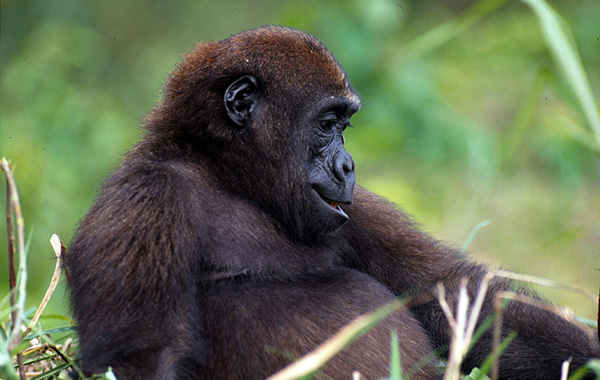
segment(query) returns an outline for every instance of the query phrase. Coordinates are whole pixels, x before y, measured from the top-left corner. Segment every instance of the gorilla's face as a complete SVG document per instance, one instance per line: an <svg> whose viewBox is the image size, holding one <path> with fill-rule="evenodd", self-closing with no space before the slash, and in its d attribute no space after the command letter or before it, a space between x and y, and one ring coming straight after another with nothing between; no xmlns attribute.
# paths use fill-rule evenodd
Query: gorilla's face
<svg viewBox="0 0 600 380"><path fill-rule="evenodd" d="M308 138L309 150L307 183L310 188L309 198L313 214L316 216L314 223L315 232L327 233L336 230L347 221L348 217L340 205L348 204L352 202L355 181L354 164L352 157L345 149L343 132L350 124L350 117L359 109L359 104L350 98L328 96L319 103L314 116L310 117L312 135Z"/></svg>
<svg viewBox="0 0 600 380"><path fill-rule="evenodd" d="M360 107L359 98L348 85L333 91L311 91L311 97L299 96L297 92L276 97L267 95L261 79L251 75L243 75L232 82L225 93L224 102L230 121L249 132L238 136L246 136L248 140L238 142L236 149L238 153L252 147L252 152L245 153L246 157L254 157L251 161L245 160L238 169L239 176L248 179L243 181L246 195L255 200L256 204L275 217L287 233L307 242L317 242L323 237L339 228L348 220L348 216L343 210L343 205L352 203L355 179L353 158L345 149L343 132L350 123L350 118Z"/></svg>

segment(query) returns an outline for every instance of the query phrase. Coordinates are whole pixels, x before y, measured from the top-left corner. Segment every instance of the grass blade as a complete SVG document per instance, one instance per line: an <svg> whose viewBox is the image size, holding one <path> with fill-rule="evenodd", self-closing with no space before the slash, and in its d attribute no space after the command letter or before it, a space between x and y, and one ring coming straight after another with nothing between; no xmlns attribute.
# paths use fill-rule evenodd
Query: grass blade
<svg viewBox="0 0 600 380"><path fill-rule="evenodd" d="M538 17L548 47L557 65L562 72L567 83L573 92L586 120L595 136L596 143L600 148L600 115L584 69L582 64L575 44L570 36L569 28L555 10L543 0L520 0L524 3L527 4Z"/></svg>

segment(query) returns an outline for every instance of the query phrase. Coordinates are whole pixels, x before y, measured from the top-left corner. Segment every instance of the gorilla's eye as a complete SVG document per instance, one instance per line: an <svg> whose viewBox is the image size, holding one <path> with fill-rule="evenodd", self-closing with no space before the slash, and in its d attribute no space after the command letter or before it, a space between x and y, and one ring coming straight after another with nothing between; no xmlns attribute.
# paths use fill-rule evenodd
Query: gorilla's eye
<svg viewBox="0 0 600 380"><path fill-rule="evenodd" d="M339 128L341 124L342 124L339 116L335 111L331 110L322 114L319 121L320 125L323 129L328 131L337 128Z"/></svg>
<svg viewBox="0 0 600 380"><path fill-rule="evenodd" d="M323 120L321 123L322 127L326 130L332 130L340 126L340 124L339 120L335 119L336 120Z"/></svg>
<svg viewBox="0 0 600 380"><path fill-rule="evenodd" d="M340 122L338 118L334 115L332 117L328 117L326 116L322 118L321 117L320 123L321 127L326 130L330 130L336 128L339 124Z"/></svg>

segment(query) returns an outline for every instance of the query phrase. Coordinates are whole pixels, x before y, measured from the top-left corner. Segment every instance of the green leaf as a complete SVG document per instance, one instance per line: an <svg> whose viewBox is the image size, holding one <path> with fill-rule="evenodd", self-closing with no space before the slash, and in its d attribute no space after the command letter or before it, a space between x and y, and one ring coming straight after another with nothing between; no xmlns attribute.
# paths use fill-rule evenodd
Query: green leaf
<svg viewBox="0 0 600 380"><path fill-rule="evenodd" d="M474 368L469 375L466 376L461 379L463 380L490 380L490 378L483 372L477 368Z"/></svg>

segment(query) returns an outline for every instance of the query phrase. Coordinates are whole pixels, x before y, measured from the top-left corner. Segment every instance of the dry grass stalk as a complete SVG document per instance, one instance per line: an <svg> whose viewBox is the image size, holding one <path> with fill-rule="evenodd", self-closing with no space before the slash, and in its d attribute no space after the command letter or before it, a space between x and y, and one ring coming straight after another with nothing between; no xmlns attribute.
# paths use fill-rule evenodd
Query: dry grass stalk
<svg viewBox="0 0 600 380"><path fill-rule="evenodd" d="M24 367L24 373L28 379L30 379L52 370L58 365L71 362L69 358L74 353L70 352L72 339L68 338L63 345L54 345L47 343L43 344L37 339L32 340L32 346L24 350L23 354L31 362ZM32 357L36 360L31 361Z"/></svg>
<svg viewBox="0 0 600 380"><path fill-rule="evenodd" d="M18 346L21 340L20 329L24 319L23 312L25 304L25 287L27 276L25 257L24 226L24 220L21 209L19 197L11 166L6 158L2 158L0 165L6 176L7 190L7 203L6 212L9 253L8 251L10 297L12 326L8 340L9 343L8 348L11 350ZM16 282L16 276L14 264L15 252L15 241L13 213L16 220L18 249L19 257L19 270L20 276L18 288ZM21 380L25 380L23 354L17 353L17 361ZM17 292L20 296L17 300Z"/></svg>
<svg viewBox="0 0 600 380"><path fill-rule="evenodd" d="M550 280L530 275L521 274L503 270L498 270L494 272L495 276L529 283L571 292L581 294L589 298L596 303L600 302L596 296L586 289L574 286L562 284L555 281Z"/></svg>
<svg viewBox="0 0 600 380"><path fill-rule="evenodd" d="M566 360L562 363L561 372L561 380L566 380L568 379L568 375L571 359L567 360Z"/></svg>
<svg viewBox="0 0 600 380"><path fill-rule="evenodd" d="M467 280L462 278L457 303L456 315L453 315L449 305L445 297L445 289L441 283L438 284L438 296L439 302L447 318L452 331L452 335L446 371L444 376L444 380L455 380L460 378L460 366L466 355L470 346L484 300L488 289L489 283L495 276L491 273L487 273L482 280L480 285L474 302L469 313L469 299L467 291Z"/></svg>
<svg viewBox="0 0 600 380"><path fill-rule="evenodd" d="M23 337L27 335L37 323L41 315L45 309L49 301L57 286L60 279L62 265L61 260L65 252L66 248L64 244L59 237L55 234L53 234L50 240L52 246L57 259L54 273L49 286L40 305L37 310L30 322L27 329L23 335Z"/></svg>
<svg viewBox="0 0 600 380"><path fill-rule="evenodd" d="M502 301L504 299L528 304L553 313L573 323L581 326L583 331L590 332L590 329L573 317L572 313L568 312L565 308L558 307L533 297L523 294L506 291L496 293L494 304L494 308L496 315L494 323L493 358L492 374L491 379L496 380L498 377L498 362L499 354L498 349L501 342L502 308L503 308Z"/></svg>

